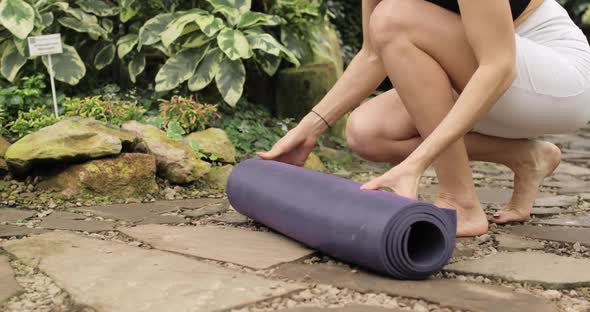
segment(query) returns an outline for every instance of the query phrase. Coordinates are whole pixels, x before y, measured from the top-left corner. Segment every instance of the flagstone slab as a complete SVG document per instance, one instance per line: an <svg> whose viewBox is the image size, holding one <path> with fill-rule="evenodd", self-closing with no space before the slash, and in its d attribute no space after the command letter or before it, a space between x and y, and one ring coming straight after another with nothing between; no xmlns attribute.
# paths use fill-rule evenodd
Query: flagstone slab
<svg viewBox="0 0 590 312"><path fill-rule="evenodd" d="M4 208L0 207L0 222L14 222L27 219L35 215L36 211L18 209L8 208Z"/></svg>
<svg viewBox="0 0 590 312"><path fill-rule="evenodd" d="M315 251L306 248L299 244L280 235L269 232L260 232L243 229L200 226L194 227L185 227L154 225L130 227L119 229L125 234L147 243L157 249L171 251L198 257L234 263L256 269L263 269L283 263L297 260L310 255Z"/></svg>
<svg viewBox="0 0 590 312"><path fill-rule="evenodd" d="M116 224L112 222L96 220L91 220L85 221L85 215L66 212L55 212L44 218L39 225L42 228L48 229L71 230L75 231L96 232L109 231L114 229Z"/></svg>
<svg viewBox="0 0 590 312"><path fill-rule="evenodd" d="M571 207L576 205L579 199L575 196L557 195L559 196L554 196L537 198L534 203L534 207Z"/></svg>
<svg viewBox="0 0 590 312"><path fill-rule="evenodd" d="M76 208L76 211L87 213L107 218L126 221L131 223L142 224L178 223L183 223L187 221L181 216L162 216L163 214L180 211L182 205L179 205L171 203L164 204L162 201L157 203L143 203L121 204L106 205Z"/></svg>
<svg viewBox="0 0 590 312"><path fill-rule="evenodd" d="M251 274L247 274L171 253L128 246L117 242L98 240L67 232L53 232L26 239L1 243L5 249L30 265L37 266L54 280L70 294L76 302L93 307L97 311L109 312L164 311L217 311L227 309L286 294L302 288L300 285L265 279Z"/></svg>
<svg viewBox="0 0 590 312"><path fill-rule="evenodd" d="M215 204L213 205L209 205L201 208L182 211L184 212L181 213L185 216L196 218L212 215L220 213L227 211L227 210L229 206L228 205L220 204Z"/></svg>
<svg viewBox="0 0 590 312"><path fill-rule="evenodd" d="M156 205L172 208L170 210L187 209L196 209L207 206L215 204L223 203L225 201L221 199L209 198L197 198L193 199L189 199L166 201L157 201L152 203Z"/></svg>
<svg viewBox="0 0 590 312"><path fill-rule="evenodd" d="M8 257L0 255L0 304L9 298L16 295L22 291L21 286L17 282L15 278L14 272L12 268L9 264Z"/></svg>
<svg viewBox="0 0 590 312"><path fill-rule="evenodd" d="M473 274L505 279L510 281L523 282L542 285L548 288L557 289L581 287L590 286L590 259L579 259L540 252L507 252L491 255L480 259L458 262L448 265L444 270L462 274Z"/></svg>
<svg viewBox="0 0 590 312"><path fill-rule="evenodd" d="M279 266L273 273L277 276L298 281L332 285L341 288L347 288L366 293L383 293L395 296L400 296L419 299L440 304L440 306L477 312L484 311L520 312L525 311L555 311L555 307L545 299L527 294L517 293L506 287L466 282L448 279L441 280L407 281L396 280L361 271L352 271L346 267L324 264L309 265L297 263L290 263Z"/></svg>
<svg viewBox="0 0 590 312"><path fill-rule="evenodd" d="M533 221L532 223L535 224L551 225L562 226L588 227L590 227L590 215L568 215L566 216L560 216L555 218L547 219L538 219Z"/></svg>
<svg viewBox="0 0 590 312"><path fill-rule="evenodd" d="M557 215L565 211L558 207L553 207L551 208L533 208L531 212L532 215L545 217L548 216L552 216Z"/></svg>
<svg viewBox="0 0 590 312"><path fill-rule="evenodd" d="M574 243L578 242L583 245L590 246L590 228L574 228L555 226L526 226L514 226L509 228L509 232L513 234L520 235L532 238L554 241L569 243Z"/></svg>
<svg viewBox="0 0 590 312"><path fill-rule="evenodd" d="M545 246L540 242L532 240L528 240L522 237L514 235L506 234L499 234L494 237L498 244L496 248L502 251L518 251L530 249L533 250L542 250Z"/></svg>
<svg viewBox="0 0 590 312"><path fill-rule="evenodd" d="M0 225L0 238L6 238L24 236L31 234L38 234L46 232L46 230L33 228L23 227L25 226L5 225Z"/></svg>
<svg viewBox="0 0 590 312"><path fill-rule="evenodd" d="M402 312L402 310L394 308L386 308L374 306L364 305L348 305L343 307L331 308L308 307L304 307L294 308L288 309L278 310L278 312Z"/></svg>
<svg viewBox="0 0 590 312"><path fill-rule="evenodd" d="M221 222L228 224L232 224L237 225L246 223L250 220L245 216L236 211L231 211L226 213L219 216L216 216L211 219L212 221Z"/></svg>
<svg viewBox="0 0 590 312"><path fill-rule="evenodd" d="M590 174L590 168L583 167L562 161L558 167L555 171L554 174L565 174L574 176L578 177L589 176Z"/></svg>

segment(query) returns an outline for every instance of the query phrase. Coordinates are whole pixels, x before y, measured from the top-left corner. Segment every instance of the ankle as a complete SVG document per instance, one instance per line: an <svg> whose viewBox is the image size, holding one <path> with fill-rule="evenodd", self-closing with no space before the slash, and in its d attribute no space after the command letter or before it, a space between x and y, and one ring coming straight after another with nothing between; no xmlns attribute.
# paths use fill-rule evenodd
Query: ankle
<svg viewBox="0 0 590 312"><path fill-rule="evenodd" d="M453 208L465 210L480 209L479 201L474 191L452 192L448 192L440 189L437 195L437 199L435 204L440 207L443 206L449 206L449 208Z"/></svg>

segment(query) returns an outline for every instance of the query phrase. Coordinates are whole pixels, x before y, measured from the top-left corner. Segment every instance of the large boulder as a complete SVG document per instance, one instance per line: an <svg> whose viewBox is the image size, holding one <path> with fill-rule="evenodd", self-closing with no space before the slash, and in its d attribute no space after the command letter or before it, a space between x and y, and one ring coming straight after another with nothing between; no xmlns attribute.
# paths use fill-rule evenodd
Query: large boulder
<svg viewBox="0 0 590 312"><path fill-rule="evenodd" d="M111 128L95 120L77 117L72 117L28 135L11 145L7 150L4 156L11 170L18 174L27 173L35 163L60 163L75 160L85 160L120 154L124 150L130 149L135 143L137 139L135 135L117 128Z"/></svg>
<svg viewBox="0 0 590 312"><path fill-rule="evenodd" d="M11 144L5 139L1 136L0 137L0 158L3 158L7 149L8 149Z"/></svg>
<svg viewBox="0 0 590 312"><path fill-rule="evenodd" d="M189 146L180 141L176 141L168 137L165 132L153 126L140 123L136 121L131 121L124 124L122 128L135 134L140 138L140 142L136 145L135 151L152 154L156 157L157 165L157 172L159 176L166 179L175 184L184 184L193 182L206 174L210 171L210 164L198 158L194 150Z"/></svg>
<svg viewBox="0 0 590 312"><path fill-rule="evenodd" d="M213 155L217 157L220 162L227 163L235 163L236 150L224 130L216 128L210 128L203 131L195 132L190 134L185 137L185 142L189 143L192 139L197 142L201 153L209 156Z"/></svg>
<svg viewBox="0 0 590 312"><path fill-rule="evenodd" d="M96 160L92 160L85 163L71 166L62 172L41 183L39 187L47 189L57 189L65 197L72 197L101 195L117 198L137 198L152 193L157 192L158 188L156 181L156 161L154 156L145 154L136 154L124 153L113 158L105 158Z"/></svg>
<svg viewBox="0 0 590 312"><path fill-rule="evenodd" d="M211 171L207 175L205 180L207 184L210 188L217 189L225 191L228 179L234 167L231 165L212 167Z"/></svg>
<svg viewBox="0 0 590 312"><path fill-rule="evenodd" d="M327 93L331 89L338 79L337 71L333 63L307 65L297 68L290 68L279 71L276 80L276 110L280 118L294 118L298 121L309 112Z"/></svg>

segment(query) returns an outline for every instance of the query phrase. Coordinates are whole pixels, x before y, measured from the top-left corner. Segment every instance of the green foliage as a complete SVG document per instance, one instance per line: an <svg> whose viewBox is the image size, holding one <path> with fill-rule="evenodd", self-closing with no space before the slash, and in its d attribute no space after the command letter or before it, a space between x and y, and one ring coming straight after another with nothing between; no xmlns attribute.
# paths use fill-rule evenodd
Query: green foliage
<svg viewBox="0 0 590 312"><path fill-rule="evenodd" d="M216 105L206 104L200 103L192 97L173 96L170 100L161 100L160 107L160 120L152 120L157 122L167 130L170 137L170 130L173 134L172 138L180 137L184 134L204 129L218 117ZM170 128L172 124L173 129Z"/></svg>
<svg viewBox="0 0 590 312"><path fill-rule="evenodd" d="M75 116L79 116L87 118L91 118L110 124L119 126L128 121L133 120L140 120L146 114L146 110L143 106L138 106L136 102L131 102L119 100L112 100L104 99L100 96L93 96L95 97L79 98L68 98L64 101L63 105L66 117Z"/></svg>
<svg viewBox="0 0 590 312"><path fill-rule="evenodd" d="M578 25L584 29L590 26L590 0L557 0L568 12L572 18Z"/></svg>
<svg viewBox="0 0 590 312"><path fill-rule="evenodd" d="M266 150L270 150L273 144L286 134L288 130L293 124L292 120L288 119L282 120L278 120L272 117L269 111L259 106L251 104L241 104L240 109L228 115L224 115L219 121L220 128L224 129L232 142L242 157L252 156L257 151Z"/></svg>
<svg viewBox="0 0 590 312"><path fill-rule="evenodd" d="M362 2L355 0L326 0L327 7L332 14L331 21L334 23L342 41L342 52L345 63L349 63L362 47Z"/></svg>
<svg viewBox="0 0 590 312"><path fill-rule="evenodd" d="M62 118L56 118L50 109L43 107L39 107L35 108L32 108L28 111L22 111L18 112L18 118L13 122L8 125L11 133L17 138L19 139L29 134L37 131L42 128L52 125L60 120Z"/></svg>

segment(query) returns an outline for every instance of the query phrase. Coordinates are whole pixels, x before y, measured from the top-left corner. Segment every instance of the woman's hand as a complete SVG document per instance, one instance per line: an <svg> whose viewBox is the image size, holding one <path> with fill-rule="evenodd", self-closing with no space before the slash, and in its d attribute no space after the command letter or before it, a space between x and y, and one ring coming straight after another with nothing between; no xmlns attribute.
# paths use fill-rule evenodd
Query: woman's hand
<svg viewBox="0 0 590 312"><path fill-rule="evenodd" d="M309 155L312 151L316 143L319 134L314 133L313 128L303 120L299 125L291 130L282 138L278 142L274 144L271 150L267 152L257 152L257 156L263 159L279 161L298 166L303 166Z"/></svg>
<svg viewBox="0 0 590 312"><path fill-rule="evenodd" d="M398 195L409 198L417 199L420 179L424 171L420 165L414 165L409 162L402 162L381 176L373 179L361 186L361 189L370 190L376 190L383 189L394 192Z"/></svg>

